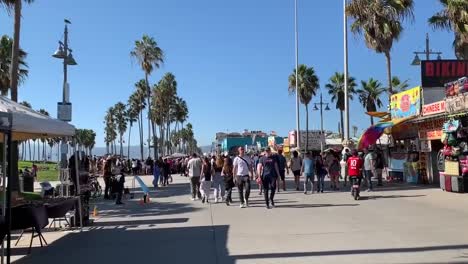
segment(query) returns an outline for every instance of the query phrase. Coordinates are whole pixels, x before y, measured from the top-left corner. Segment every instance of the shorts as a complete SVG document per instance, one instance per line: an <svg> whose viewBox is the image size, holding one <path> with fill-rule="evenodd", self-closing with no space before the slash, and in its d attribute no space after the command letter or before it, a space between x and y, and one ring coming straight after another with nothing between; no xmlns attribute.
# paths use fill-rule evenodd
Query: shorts
<svg viewBox="0 0 468 264"><path fill-rule="evenodd" d="M308 178L314 178L314 174L312 173L304 173L305 177Z"/></svg>
<svg viewBox="0 0 468 264"><path fill-rule="evenodd" d="M295 170L294 172L293 170L293 175L296 176L300 176L300 170Z"/></svg>
<svg viewBox="0 0 468 264"><path fill-rule="evenodd" d="M285 181L285 170L279 170L280 175L280 179L283 181Z"/></svg>

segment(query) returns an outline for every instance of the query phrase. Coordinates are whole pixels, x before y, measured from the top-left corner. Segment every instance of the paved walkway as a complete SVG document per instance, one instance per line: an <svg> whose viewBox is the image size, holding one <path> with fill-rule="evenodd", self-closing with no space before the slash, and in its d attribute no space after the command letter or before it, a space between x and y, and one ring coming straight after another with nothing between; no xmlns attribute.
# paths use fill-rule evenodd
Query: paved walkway
<svg viewBox="0 0 468 264"><path fill-rule="evenodd" d="M189 200L189 187L187 178L175 176L175 183L152 194L151 204L140 205L138 195L132 200L127 200L125 206L116 206L108 201L96 201L99 214L93 226L80 233L51 232L44 234L50 245L44 248L34 247L31 255L21 259L16 263L55 263L59 261L67 264L98 263L201 263L205 264L321 263L468 263L468 195L448 193L432 188L417 188L409 186L386 187L371 193L362 192L363 200L356 201L346 192L305 195L301 192L291 191L282 192L276 196L277 207L267 211L256 187L252 192L251 208L240 209L237 203L229 207L222 203L205 205L198 201ZM16 257L24 254L25 250L20 248L13 251ZM145 177L145 182L150 182L150 177ZM238 201L236 194L233 200ZM27 244L27 239L21 243Z"/></svg>

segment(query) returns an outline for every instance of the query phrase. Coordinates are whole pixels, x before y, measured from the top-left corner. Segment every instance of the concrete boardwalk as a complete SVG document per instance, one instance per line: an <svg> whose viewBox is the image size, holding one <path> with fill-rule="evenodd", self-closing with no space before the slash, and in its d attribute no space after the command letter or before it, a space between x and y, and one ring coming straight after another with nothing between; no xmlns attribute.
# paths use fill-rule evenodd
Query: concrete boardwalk
<svg viewBox="0 0 468 264"><path fill-rule="evenodd" d="M126 200L124 206L117 206L108 201L99 200L95 202L99 210L99 214L93 226L80 233L51 232L44 234L50 245L42 248L36 246L31 254L16 263L65 263L69 264L96 263L158 263L171 264L186 263L219 264L306 263L468 263L468 195L445 193L438 189L403 186L382 188L372 193L362 192L363 199L355 202L348 192L340 192L305 195L301 192L287 191L276 195L277 207L270 210L266 209L256 187L252 191L250 208L242 209L238 206L237 193L234 197L235 204L229 207L224 204L203 204L189 199L188 178L174 175L174 183L153 193L150 204L140 205L138 194L134 200ZM25 253L23 249L14 249L13 254L17 256ZM145 182L151 182L150 177L144 177Z"/></svg>

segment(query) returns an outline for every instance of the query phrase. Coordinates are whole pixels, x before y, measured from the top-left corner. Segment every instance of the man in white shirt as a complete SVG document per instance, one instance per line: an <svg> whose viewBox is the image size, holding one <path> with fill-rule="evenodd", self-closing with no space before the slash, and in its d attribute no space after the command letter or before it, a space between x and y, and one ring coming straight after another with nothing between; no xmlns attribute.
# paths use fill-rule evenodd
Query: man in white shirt
<svg viewBox="0 0 468 264"><path fill-rule="evenodd" d="M249 157L245 156L245 150L242 146L238 148L239 155L234 159L233 166L233 173L238 189L241 203L240 207L243 208L248 207L248 200L250 195L251 183L250 181L253 176L252 169L252 163ZM245 197L244 194L244 185L245 187Z"/></svg>
<svg viewBox="0 0 468 264"><path fill-rule="evenodd" d="M190 179L191 188L192 200L199 199L201 198L200 187L200 178L202 166L202 162L200 158L198 158L197 154L193 153L192 157L189 161L187 165L188 175Z"/></svg>

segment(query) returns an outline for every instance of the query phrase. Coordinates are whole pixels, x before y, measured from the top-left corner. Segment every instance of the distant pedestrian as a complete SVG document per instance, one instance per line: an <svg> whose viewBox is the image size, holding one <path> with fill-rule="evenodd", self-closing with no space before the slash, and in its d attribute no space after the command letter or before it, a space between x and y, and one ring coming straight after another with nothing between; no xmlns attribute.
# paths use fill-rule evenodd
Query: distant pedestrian
<svg viewBox="0 0 468 264"><path fill-rule="evenodd" d="M104 195L104 199L110 199L109 192L111 188L112 167L112 161L110 157L109 156L104 164L103 173L104 182L105 184Z"/></svg>
<svg viewBox="0 0 468 264"><path fill-rule="evenodd" d="M213 170L214 174L213 175L213 184L215 200L215 204L216 203L223 200L225 194L224 179L222 172L224 165L224 160L219 156L217 156L215 164L214 162Z"/></svg>
<svg viewBox="0 0 468 264"><path fill-rule="evenodd" d="M341 167L339 162L335 155L331 161L331 164L329 165L328 172L330 178L331 184L331 189L334 190L339 190L339 178Z"/></svg>
<svg viewBox="0 0 468 264"><path fill-rule="evenodd" d="M190 179L191 188L192 200L201 199L200 186L200 179L202 166L202 162L200 158L198 158L197 154L193 152L192 157L188 163L187 170L188 168L188 175Z"/></svg>
<svg viewBox="0 0 468 264"><path fill-rule="evenodd" d="M295 151L293 152L293 156L291 159L290 163L290 167L293 173L295 182L296 190L297 191L299 191L300 179L301 173L300 175L302 164L302 160L299 156L297 151Z"/></svg>
<svg viewBox="0 0 468 264"><path fill-rule="evenodd" d="M212 168L210 159L207 157L203 158L201 178L200 177L201 184L200 188L202 196L202 203L209 202L209 199L212 182Z"/></svg>
<svg viewBox="0 0 468 264"><path fill-rule="evenodd" d="M158 186L159 179L161 175L161 171L160 166L162 165L158 163L160 162L156 162L153 166L153 182L152 182L155 189L158 187Z"/></svg>
<svg viewBox="0 0 468 264"><path fill-rule="evenodd" d="M309 181L311 184L311 193L314 193L315 164L314 160L311 156L310 152L307 152L303 161L302 165L301 172L304 176L304 194L307 194L307 187Z"/></svg>
<svg viewBox="0 0 468 264"><path fill-rule="evenodd" d="M376 171L376 175L378 182L377 186L381 186L383 185L382 174L385 164L384 157L382 152L381 149L378 148L376 151L376 159L375 163Z"/></svg>
<svg viewBox="0 0 468 264"><path fill-rule="evenodd" d="M243 208L248 207L249 203L249 199L251 187L252 167L251 161L245 154L245 150L242 146L238 148L239 155L234 159L233 168L233 174L237 183L240 199L241 202L240 207ZM243 192L245 187L245 193Z"/></svg>
<svg viewBox="0 0 468 264"><path fill-rule="evenodd" d="M370 192L373 190L372 179L372 178L375 174L376 167L375 165L376 157L374 152L373 151L366 148L367 149L364 149L365 156L364 157L364 173L368 188L368 192Z"/></svg>
<svg viewBox="0 0 468 264"><path fill-rule="evenodd" d="M281 149L278 150L277 158L279 170L279 176L277 179L277 191L280 192L280 182L281 180L283 190L286 191L286 184L285 180L286 174L286 170L287 170L289 174L289 170L287 167L287 163L286 159L283 154L283 150Z"/></svg>
<svg viewBox="0 0 468 264"><path fill-rule="evenodd" d="M277 157L273 156L269 147L267 147L265 152L265 156L260 159L258 166L258 173L261 177L264 190L264 197L267 209L271 209L270 204L274 207L275 206L274 199L274 194L275 196L277 178L279 177L280 173L278 164Z"/></svg>
<svg viewBox="0 0 468 264"><path fill-rule="evenodd" d="M224 163L222 173L224 180L224 187L225 185L226 194L225 201L228 206L232 203L232 190L235 185L234 183L233 174L233 163L231 158L227 157L225 158L224 159Z"/></svg>
<svg viewBox="0 0 468 264"><path fill-rule="evenodd" d="M327 172L325 168L324 162L321 155L318 155L316 159L316 164L315 166L317 178L317 193L323 193L324 191L324 183L325 177L327 174Z"/></svg>

